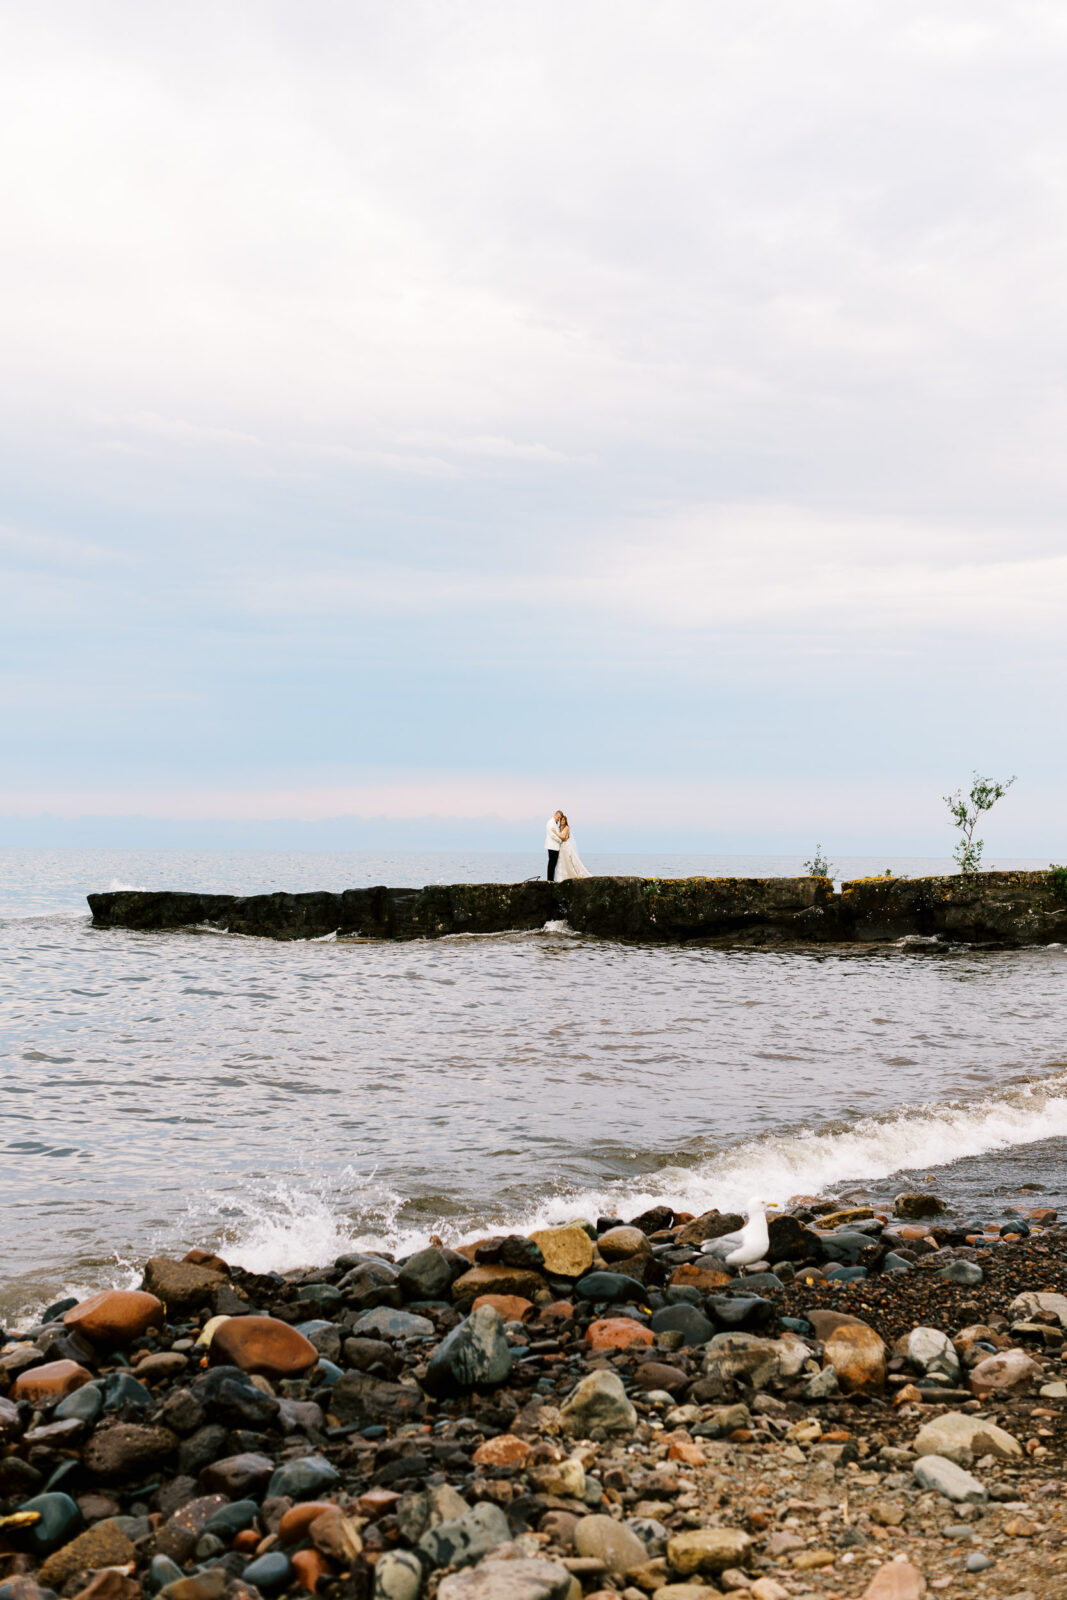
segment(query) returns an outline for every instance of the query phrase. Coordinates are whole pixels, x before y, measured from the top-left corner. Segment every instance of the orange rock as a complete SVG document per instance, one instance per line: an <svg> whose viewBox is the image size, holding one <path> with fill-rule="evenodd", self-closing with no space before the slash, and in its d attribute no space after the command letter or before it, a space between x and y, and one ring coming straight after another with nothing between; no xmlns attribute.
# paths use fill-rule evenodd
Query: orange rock
<svg viewBox="0 0 1067 1600"><path fill-rule="evenodd" d="M537 1316L536 1321L543 1324L553 1324L560 1321L571 1320L575 1314L575 1309L572 1303L564 1301L556 1301L542 1307Z"/></svg>
<svg viewBox="0 0 1067 1600"><path fill-rule="evenodd" d="M310 1525L320 1516L332 1508L332 1502L306 1502L296 1504L283 1514L277 1530L282 1544L294 1544L304 1538Z"/></svg>
<svg viewBox="0 0 1067 1600"><path fill-rule="evenodd" d="M239 1553L250 1554L256 1549L260 1540L260 1534L254 1529L250 1528L239 1531L234 1537L232 1548Z"/></svg>
<svg viewBox="0 0 1067 1600"><path fill-rule="evenodd" d="M357 1514L376 1520L392 1512L401 1498L399 1493L383 1488L376 1487L368 1490L356 1500L354 1508Z"/></svg>
<svg viewBox="0 0 1067 1600"><path fill-rule="evenodd" d="M926 1238L932 1233L929 1226L918 1224L906 1224L898 1227L893 1230L897 1237L904 1240L917 1240Z"/></svg>
<svg viewBox="0 0 1067 1600"><path fill-rule="evenodd" d="M667 1459L680 1461L689 1466L697 1467L706 1464L707 1457L701 1446L693 1441L679 1438L671 1441L668 1451Z"/></svg>
<svg viewBox="0 0 1067 1600"><path fill-rule="evenodd" d="M164 1305L156 1296L141 1290L107 1290L92 1296L76 1305L63 1316L64 1325L79 1332L93 1343L111 1346L124 1345L139 1337L151 1326L162 1326L165 1319Z"/></svg>
<svg viewBox="0 0 1067 1600"><path fill-rule="evenodd" d="M821 1437L821 1443L847 1443L852 1437L850 1432L840 1428L828 1432L824 1432Z"/></svg>
<svg viewBox="0 0 1067 1600"><path fill-rule="evenodd" d="M713 1292L733 1282L732 1277L728 1272L713 1268L702 1268L694 1264L684 1264L675 1269L670 1280L671 1286L678 1287L683 1286L695 1288L702 1293Z"/></svg>
<svg viewBox="0 0 1067 1600"><path fill-rule="evenodd" d="M212 1365L233 1365L248 1373L258 1373L271 1378L295 1377L305 1372L319 1360L319 1353L307 1338L290 1325L268 1316L232 1316L217 1328L211 1343L209 1354Z"/></svg>
<svg viewBox="0 0 1067 1600"><path fill-rule="evenodd" d="M194 1248L189 1250L182 1259L184 1263L202 1266L225 1275L229 1275L230 1267L222 1258L211 1252L198 1248Z"/></svg>
<svg viewBox="0 0 1067 1600"><path fill-rule="evenodd" d="M10 1392L14 1401L27 1400L35 1403L41 1401L58 1401L92 1380L92 1374L79 1364L69 1359L65 1359L38 1366L22 1373L16 1380Z"/></svg>
<svg viewBox="0 0 1067 1600"><path fill-rule="evenodd" d="M652 1330L628 1318L617 1317L603 1319L590 1324L584 1336L591 1349L625 1348L634 1344L651 1345L655 1342Z"/></svg>
<svg viewBox="0 0 1067 1600"><path fill-rule="evenodd" d="M863 1600L921 1600L927 1592L925 1580L920 1570L909 1561L892 1561L880 1567L863 1593Z"/></svg>
<svg viewBox="0 0 1067 1600"><path fill-rule="evenodd" d="M524 1297L499 1294L484 1294L475 1299L472 1305L472 1311L486 1305L491 1306L501 1317L503 1321L525 1321L535 1310L533 1303Z"/></svg>
<svg viewBox="0 0 1067 1600"><path fill-rule="evenodd" d="M474 1453L472 1460L475 1466L487 1465L496 1466L521 1466L529 1456L531 1447L527 1442L512 1434L501 1434L483 1442Z"/></svg>
<svg viewBox="0 0 1067 1600"><path fill-rule="evenodd" d="M922 1404L923 1400L921 1392L914 1384L908 1383L901 1387L894 1397L893 1402L894 1407L899 1407L909 1403Z"/></svg>
<svg viewBox="0 0 1067 1600"><path fill-rule="evenodd" d="M887 1354L885 1345L878 1334L871 1328L857 1321L834 1328L824 1340L825 1361L835 1369L841 1387L846 1393L865 1392L881 1393L885 1386L887 1370Z"/></svg>
<svg viewBox="0 0 1067 1600"><path fill-rule="evenodd" d="M330 1565L317 1549L304 1549L293 1554L290 1559L299 1586L311 1593L315 1593L321 1579L330 1574L332 1570Z"/></svg>

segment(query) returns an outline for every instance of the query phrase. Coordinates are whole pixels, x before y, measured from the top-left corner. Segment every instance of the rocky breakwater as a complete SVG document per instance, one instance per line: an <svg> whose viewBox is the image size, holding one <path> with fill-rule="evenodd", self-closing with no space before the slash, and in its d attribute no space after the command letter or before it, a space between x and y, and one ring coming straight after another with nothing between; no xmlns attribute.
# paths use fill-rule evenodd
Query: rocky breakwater
<svg viewBox="0 0 1067 1600"><path fill-rule="evenodd" d="M466 884L397 889L382 886L339 893L271 894L244 897L171 891L114 891L87 896L96 927L159 931L205 927L226 932L288 940L328 936L393 940L540 929L548 921L564 919L575 932L611 939L677 943L695 940L759 946L888 941L914 936L959 942L1013 946L1067 942L1067 896L1053 873L989 873L971 876L847 881L838 895L828 879L807 877L750 879L597 877L554 885L537 879L517 884Z"/></svg>
<svg viewBox="0 0 1067 1600"><path fill-rule="evenodd" d="M322 1268L253 1276L204 1251L147 1262L142 1288L56 1303L33 1329L0 1341L0 1599L251 1600L316 1593L328 1600L646 1600L710 1600L720 1592L771 1600L802 1594L887 1600L970 1591L1040 1600L1067 1590L1064 1337L1067 1326L1067 1237L1048 1211L996 1223L944 1215L931 1195L901 1196L892 1214L800 1204L771 1222L768 1259L733 1277L705 1246L741 1221L713 1211L697 1218L662 1207L634 1218L603 1217L396 1258L355 1251Z"/></svg>

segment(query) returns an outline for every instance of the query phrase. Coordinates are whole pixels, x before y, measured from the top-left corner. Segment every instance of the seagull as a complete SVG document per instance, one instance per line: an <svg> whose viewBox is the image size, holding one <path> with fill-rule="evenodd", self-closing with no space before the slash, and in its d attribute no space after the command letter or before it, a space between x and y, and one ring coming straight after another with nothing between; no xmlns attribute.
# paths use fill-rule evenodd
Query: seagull
<svg viewBox="0 0 1067 1600"><path fill-rule="evenodd" d="M701 1249L704 1254L713 1256L728 1266L740 1268L750 1265L765 1258L769 1250L769 1235L764 1203L760 1198L752 1198L746 1208L748 1220L742 1230L703 1242Z"/></svg>

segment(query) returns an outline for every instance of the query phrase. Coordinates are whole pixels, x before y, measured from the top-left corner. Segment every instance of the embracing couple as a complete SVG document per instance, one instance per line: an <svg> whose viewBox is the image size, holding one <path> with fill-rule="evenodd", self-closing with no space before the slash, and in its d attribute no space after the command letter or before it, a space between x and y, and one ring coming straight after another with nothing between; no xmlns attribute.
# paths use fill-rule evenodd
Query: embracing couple
<svg viewBox="0 0 1067 1600"><path fill-rule="evenodd" d="M587 877L593 875L584 866L576 851L566 815L558 809L546 825L546 846L548 857L547 880L556 882L570 879Z"/></svg>

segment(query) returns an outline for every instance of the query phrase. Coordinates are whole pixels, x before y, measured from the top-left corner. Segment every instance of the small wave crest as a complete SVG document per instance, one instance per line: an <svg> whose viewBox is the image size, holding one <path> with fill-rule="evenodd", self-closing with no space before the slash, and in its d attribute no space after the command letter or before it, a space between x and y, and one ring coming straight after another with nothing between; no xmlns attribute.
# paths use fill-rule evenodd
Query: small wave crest
<svg viewBox="0 0 1067 1600"><path fill-rule="evenodd" d="M397 1238L396 1220L402 1198L376 1179L347 1170L336 1184L288 1179L250 1181L239 1195L215 1196L225 1220L218 1248L233 1263L256 1273L320 1266L349 1250L389 1247ZM208 1214L210 1195L196 1208L201 1215Z"/></svg>

